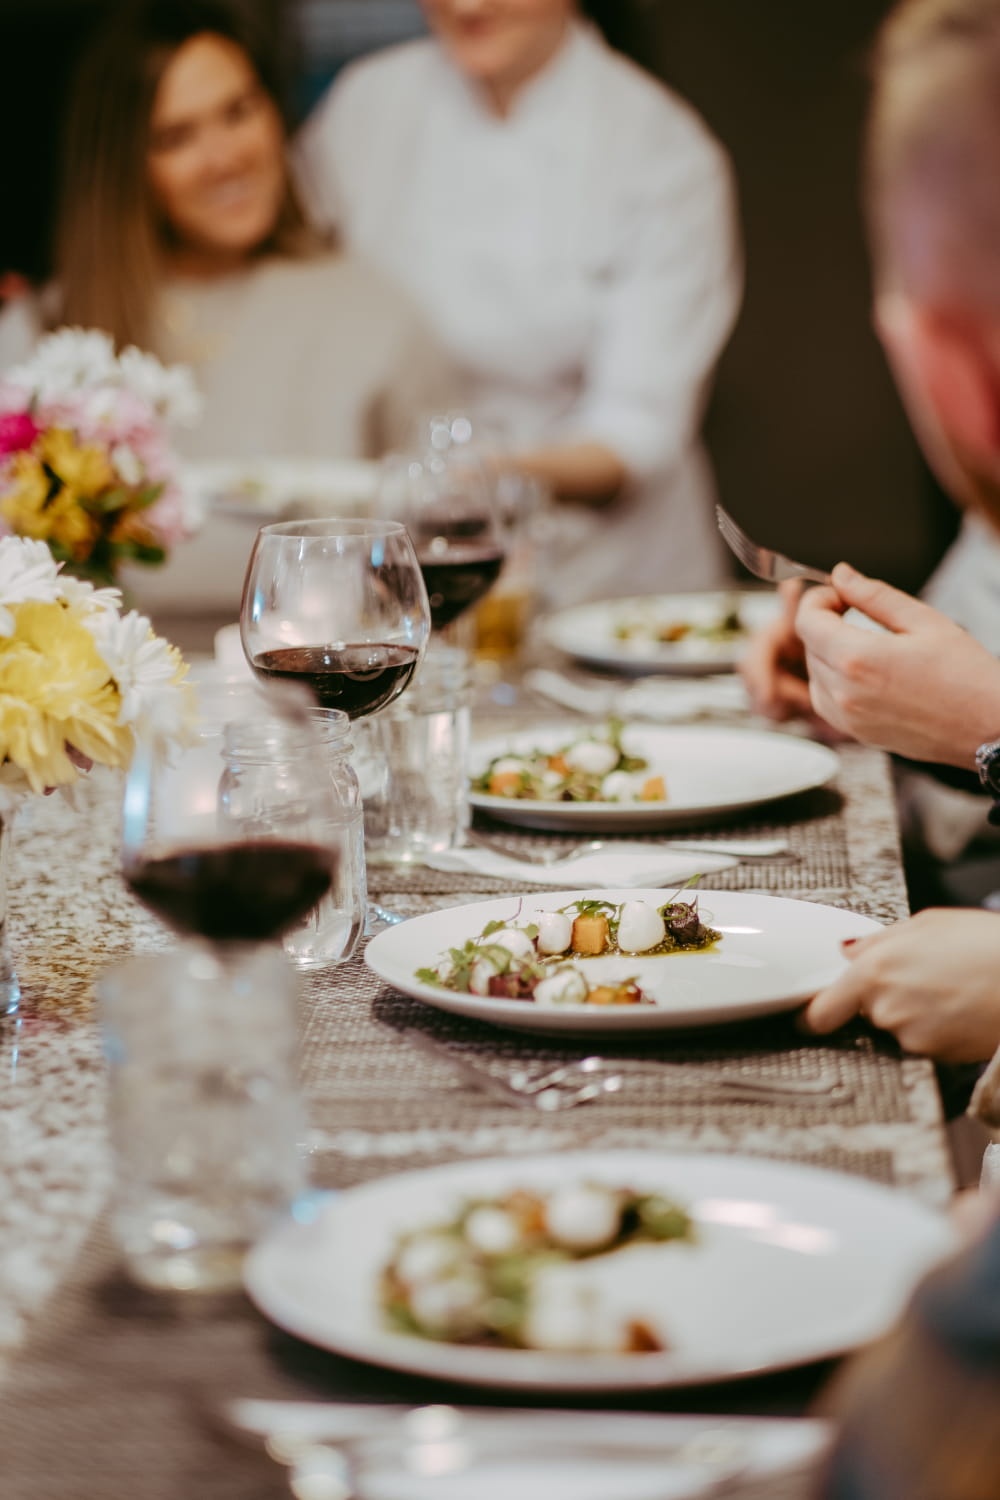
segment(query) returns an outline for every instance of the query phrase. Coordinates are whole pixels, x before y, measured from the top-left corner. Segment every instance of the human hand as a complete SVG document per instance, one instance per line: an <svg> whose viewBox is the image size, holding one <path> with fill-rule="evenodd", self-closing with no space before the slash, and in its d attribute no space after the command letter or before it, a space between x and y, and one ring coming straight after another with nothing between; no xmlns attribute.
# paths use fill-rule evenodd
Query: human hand
<svg viewBox="0 0 1000 1500"><path fill-rule="evenodd" d="M807 677L805 651L795 627L795 621L804 586L800 580L790 580L778 585L783 607L775 619L754 633L740 664L740 669L754 712L781 722L793 717L812 717L812 708Z"/></svg>
<svg viewBox="0 0 1000 1500"><path fill-rule="evenodd" d="M841 562L833 571L833 587L821 587L804 594L795 624L805 650L813 709L835 728L863 742L915 759L972 768L977 745L1000 736L1000 662L967 632L932 607L880 581L869 579ZM844 620L843 613L853 606L887 629L876 632Z"/></svg>
<svg viewBox="0 0 1000 1500"><path fill-rule="evenodd" d="M836 1030L860 1013L876 1026L892 1032L906 1050L952 1064L988 1060L1000 1045L1000 916L984 910L928 910L872 936L845 944L843 953L851 961L845 974L812 1000L801 1016L802 1028L822 1035Z"/></svg>

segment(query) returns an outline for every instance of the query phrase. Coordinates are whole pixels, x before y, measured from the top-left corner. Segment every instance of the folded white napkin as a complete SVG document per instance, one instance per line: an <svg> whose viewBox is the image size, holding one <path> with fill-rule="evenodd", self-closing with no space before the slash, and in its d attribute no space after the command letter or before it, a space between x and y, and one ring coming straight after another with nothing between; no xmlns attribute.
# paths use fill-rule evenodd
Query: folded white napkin
<svg viewBox="0 0 1000 1500"><path fill-rule="evenodd" d="M647 678L626 686L586 686L552 670L539 669L526 674L525 685L532 691L573 710L598 715L613 713L628 718L636 717L661 722L676 722L745 710L747 703L746 691L740 678L733 674L690 679Z"/></svg>
<svg viewBox="0 0 1000 1500"><path fill-rule="evenodd" d="M471 1500L507 1500L514 1494L521 1500L606 1500L610 1494L617 1500L688 1500L721 1493L728 1465L698 1462L695 1448L689 1456L642 1450L643 1432L635 1434L636 1451L620 1440L603 1453L599 1446L606 1431L610 1442L616 1432L615 1421L595 1412L583 1453L574 1453L571 1439L546 1450L519 1452L530 1445L509 1436L482 1451L470 1446L468 1465L450 1470L444 1465L422 1474L418 1464L403 1465L401 1452L395 1462L382 1445L380 1459L366 1476L365 1492L378 1495L380 1500ZM830 1427L818 1422L787 1423L716 1420L714 1427L723 1437L713 1439L711 1419L689 1419L693 1444L702 1430L707 1448L727 1439L734 1444L733 1467L755 1496L766 1492L760 1481L770 1481L783 1496L805 1496L813 1491L816 1469L830 1441ZM740 1470L737 1444L746 1446L745 1466ZM362 1448L361 1474L366 1474Z"/></svg>
<svg viewBox="0 0 1000 1500"><path fill-rule="evenodd" d="M426 856L423 862L437 870L475 874L567 889L634 887L656 888L682 884L696 875L723 870L739 862L734 856L675 852L665 845L611 844L592 853L544 866L476 846L466 846Z"/></svg>

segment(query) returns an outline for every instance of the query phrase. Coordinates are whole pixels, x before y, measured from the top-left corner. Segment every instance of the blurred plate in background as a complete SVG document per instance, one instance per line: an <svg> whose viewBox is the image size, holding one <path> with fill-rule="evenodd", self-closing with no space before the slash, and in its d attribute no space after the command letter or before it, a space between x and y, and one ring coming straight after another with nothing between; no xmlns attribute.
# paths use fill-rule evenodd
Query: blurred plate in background
<svg viewBox="0 0 1000 1500"><path fill-rule="evenodd" d="M543 637L551 645L580 661L602 668L635 675L644 673L699 674L731 671L742 654L750 635L774 617L780 605L774 590L733 590L606 600L575 607L549 616L541 625Z"/></svg>

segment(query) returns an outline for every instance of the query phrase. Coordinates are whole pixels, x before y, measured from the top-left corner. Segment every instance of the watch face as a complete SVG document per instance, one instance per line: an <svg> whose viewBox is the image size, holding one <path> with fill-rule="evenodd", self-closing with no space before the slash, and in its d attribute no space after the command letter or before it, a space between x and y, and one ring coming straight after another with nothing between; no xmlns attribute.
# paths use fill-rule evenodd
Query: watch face
<svg viewBox="0 0 1000 1500"><path fill-rule="evenodd" d="M982 784L995 796L1000 796L1000 740L981 745L976 752L976 762Z"/></svg>

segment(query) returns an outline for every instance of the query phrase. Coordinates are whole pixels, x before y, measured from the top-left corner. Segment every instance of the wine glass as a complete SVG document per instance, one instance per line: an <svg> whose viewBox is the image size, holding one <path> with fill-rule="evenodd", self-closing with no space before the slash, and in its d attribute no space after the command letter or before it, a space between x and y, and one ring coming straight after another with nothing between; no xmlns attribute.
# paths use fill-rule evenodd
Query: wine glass
<svg viewBox="0 0 1000 1500"><path fill-rule="evenodd" d="M241 639L248 662L259 680L297 681L307 687L321 707L342 709L353 719L369 716L393 701L406 688L423 654L430 628L429 606L421 572L404 525L389 520L326 519L269 524L258 533L248 566L241 611Z"/></svg>
<svg viewBox="0 0 1000 1500"><path fill-rule="evenodd" d="M462 616L488 592L500 574L506 556L506 541L494 495L495 485L475 455L456 446L441 449L430 446L421 459L394 454L384 461L379 486L379 510L407 524L427 589L433 630L440 632Z"/></svg>
<svg viewBox="0 0 1000 1500"><path fill-rule="evenodd" d="M329 818L327 781L316 777L310 745L320 743L309 713L309 696L294 690L262 691L254 683L208 680L194 684L198 710L190 742L178 751L152 741L138 744L126 781L123 825L122 872L127 885L139 899L180 934L208 942L222 963L238 967L242 947L276 940L299 923L330 888L336 856L326 835ZM276 742L301 745L301 773L292 782L275 778L253 808L243 807L234 793L230 745L241 720Z"/></svg>
<svg viewBox="0 0 1000 1500"><path fill-rule="evenodd" d="M341 708L353 719L369 717L395 700L409 684L426 647L431 622L426 588L406 527L396 521L329 519L274 524L259 531L249 563L241 610L241 636L247 660L258 679L296 681L306 686L322 708ZM370 901L367 911L367 933L403 920L400 916Z"/></svg>

